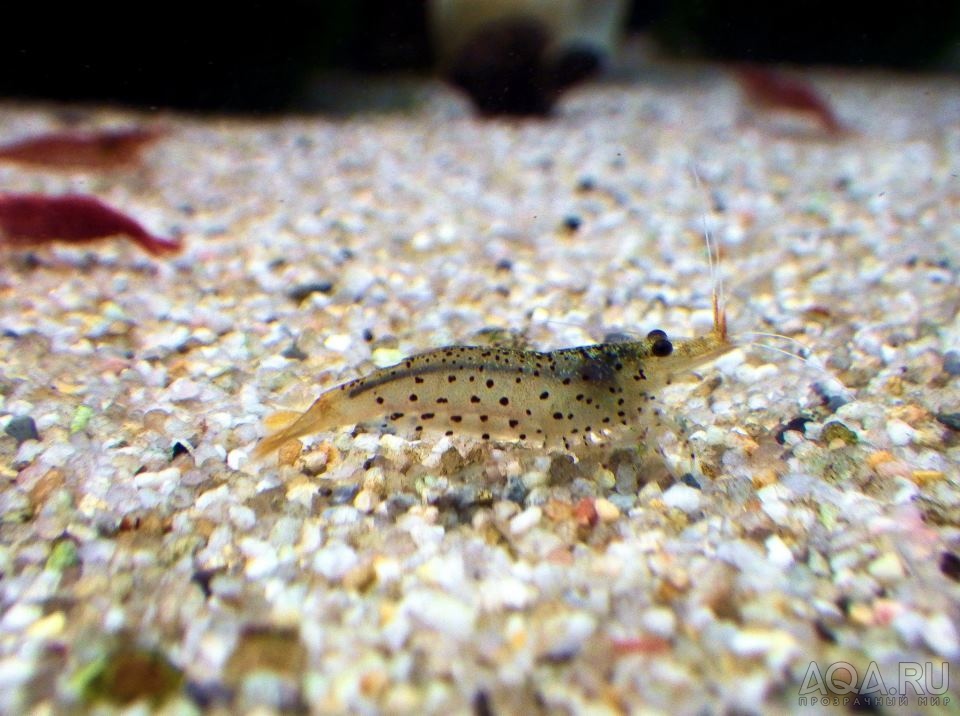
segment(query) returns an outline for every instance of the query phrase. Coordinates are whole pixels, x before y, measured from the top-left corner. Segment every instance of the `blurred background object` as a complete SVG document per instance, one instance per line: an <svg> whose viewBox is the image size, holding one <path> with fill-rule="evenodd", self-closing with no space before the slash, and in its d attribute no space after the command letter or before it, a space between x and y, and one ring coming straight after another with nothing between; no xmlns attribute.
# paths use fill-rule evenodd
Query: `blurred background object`
<svg viewBox="0 0 960 716"><path fill-rule="evenodd" d="M561 91L597 72L612 56L624 27L626 0L489 0L485 2L466 0L433 0L429 3L432 35L441 73L466 92L481 112L491 114L547 114Z"/></svg>
<svg viewBox="0 0 960 716"><path fill-rule="evenodd" d="M605 63L621 34L645 34L667 56L757 62L870 66L957 71L960 66L960 1L929 0L920 6L815 0L788 0L778 3L688 0L278 0L271 3L193 3L173 0L148 6L115 3L19 4L4 8L5 41L0 44L0 97L104 102L201 110L259 112L362 107L352 93L367 86L370 74L394 79L398 72L421 77L438 69L468 90L481 111L545 111L561 89ZM388 108L397 100L388 93L374 96Z"/></svg>

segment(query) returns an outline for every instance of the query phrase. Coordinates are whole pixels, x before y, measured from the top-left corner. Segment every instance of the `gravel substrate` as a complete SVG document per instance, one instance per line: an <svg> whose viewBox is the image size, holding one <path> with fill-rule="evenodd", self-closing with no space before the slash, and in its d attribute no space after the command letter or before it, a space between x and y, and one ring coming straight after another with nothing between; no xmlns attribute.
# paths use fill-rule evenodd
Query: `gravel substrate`
<svg viewBox="0 0 960 716"><path fill-rule="evenodd" d="M798 697L810 664L850 663L863 676L871 663L892 687L902 662L942 664L960 659L960 320L960 85L955 79L822 75L817 81L854 133L833 139L802 123L743 115L736 86L720 73L672 73L648 83L593 85L568 96L550 121L483 121L441 87L428 87L412 114L246 121L85 112L88 126L162 122L169 131L135 169L69 173L0 165L2 191L93 194L163 236L182 235L187 249L175 259L156 260L124 240L6 252L0 278L0 470L0 711L162 703L172 712L268 708L322 712L617 713L641 709L677 713L804 709ZM665 330L680 337L710 330L712 290L701 231L706 211L721 249L731 330L781 333L801 343L773 342L809 362L747 345L666 390L664 399L699 455L696 471L683 475L676 445L666 445L670 470L643 450L609 450L598 459L433 435L421 441L351 428L309 438L301 451L259 464L249 456L274 412L304 409L321 390L411 354L447 344L505 340L543 350L594 342L610 332ZM0 105L1 142L61 126L56 108Z"/></svg>

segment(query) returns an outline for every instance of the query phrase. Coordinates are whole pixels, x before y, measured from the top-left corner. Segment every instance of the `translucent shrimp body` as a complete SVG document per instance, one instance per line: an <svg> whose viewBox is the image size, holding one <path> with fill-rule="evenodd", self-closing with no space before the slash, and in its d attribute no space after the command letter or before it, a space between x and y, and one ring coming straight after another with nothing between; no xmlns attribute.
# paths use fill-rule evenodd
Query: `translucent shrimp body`
<svg viewBox="0 0 960 716"><path fill-rule="evenodd" d="M714 298L714 330L699 338L671 341L662 330L651 331L644 340L600 344L542 352L474 346L452 346L429 351L323 392L299 418L286 428L262 440L255 452L262 457L292 439L318 432L331 431L349 425L381 421L417 436L426 433L470 436L485 440L525 442L568 449L627 431L635 431L640 438L663 421L655 403L658 390L674 376L716 358L736 347L728 339L725 317L718 299Z"/></svg>

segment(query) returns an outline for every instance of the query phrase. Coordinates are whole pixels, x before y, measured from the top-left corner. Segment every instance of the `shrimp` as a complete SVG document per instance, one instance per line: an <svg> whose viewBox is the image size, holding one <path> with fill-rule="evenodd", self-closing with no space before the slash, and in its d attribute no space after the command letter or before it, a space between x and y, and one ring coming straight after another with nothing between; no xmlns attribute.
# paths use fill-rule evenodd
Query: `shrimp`
<svg viewBox="0 0 960 716"><path fill-rule="evenodd" d="M162 136L163 131L156 128L129 127L116 129L104 129L91 132L54 132L19 140L0 146L0 159L24 164L65 169L110 169L115 167L132 165L138 162L145 147Z"/></svg>
<svg viewBox="0 0 960 716"><path fill-rule="evenodd" d="M631 431L647 436L673 424L657 405L657 391L673 379L736 348L728 335L722 292L715 289L713 301L714 320L711 332L692 339L671 340L663 330L652 330L643 340L598 344L544 352L476 346L450 346L423 353L326 391L289 426L262 440L254 452L260 458L298 437L385 418L388 424L408 426L416 437L426 432L473 436L485 440L509 441L569 449Z"/></svg>
<svg viewBox="0 0 960 716"><path fill-rule="evenodd" d="M179 252L183 246L179 241L150 234L146 229L133 219L108 206L92 196L73 194L54 196L39 194L24 194L0 193L0 244L14 247L27 246L58 240L76 243L86 242L119 235L127 236L142 248L154 255Z"/></svg>
<svg viewBox="0 0 960 716"><path fill-rule="evenodd" d="M822 97L810 83L798 77L792 77L773 69L757 66L743 65L735 68L735 75L748 101L763 110L776 110L809 115L815 119L827 133L840 136L846 133L847 129L836 115L827 100Z"/></svg>

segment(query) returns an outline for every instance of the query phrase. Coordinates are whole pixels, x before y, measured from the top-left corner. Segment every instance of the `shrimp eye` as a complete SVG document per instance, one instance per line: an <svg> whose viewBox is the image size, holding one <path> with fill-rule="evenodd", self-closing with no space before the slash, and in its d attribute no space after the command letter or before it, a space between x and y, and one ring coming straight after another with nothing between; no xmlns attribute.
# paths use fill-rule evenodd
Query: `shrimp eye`
<svg viewBox="0 0 960 716"><path fill-rule="evenodd" d="M667 334L663 330L659 329L651 330L647 335L647 339L654 340L667 339Z"/></svg>
<svg viewBox="0 0 960 716"><path fill-rule="evenodd" d="M673 350L673 346L671 342L664 337L654 342L651 348L653 355L657 357L664 357L670 355Z"/></svg>

